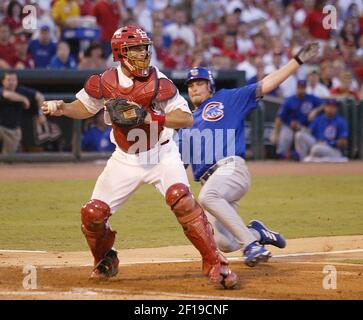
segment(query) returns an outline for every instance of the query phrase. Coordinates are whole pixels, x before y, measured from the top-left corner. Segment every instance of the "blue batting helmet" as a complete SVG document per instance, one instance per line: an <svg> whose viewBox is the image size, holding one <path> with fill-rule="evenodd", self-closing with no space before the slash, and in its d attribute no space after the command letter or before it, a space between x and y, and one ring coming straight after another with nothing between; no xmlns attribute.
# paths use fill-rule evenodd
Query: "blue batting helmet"
<svg viewBox="0 0 363 320"><path fill-rule="evenodd" d="M215 82L211 72L207 68L203 67L193 67L188 73L186 83L187 85L191 80L198 79L204 79L208 81L209 87L213 94L215 91Z"/></svg>

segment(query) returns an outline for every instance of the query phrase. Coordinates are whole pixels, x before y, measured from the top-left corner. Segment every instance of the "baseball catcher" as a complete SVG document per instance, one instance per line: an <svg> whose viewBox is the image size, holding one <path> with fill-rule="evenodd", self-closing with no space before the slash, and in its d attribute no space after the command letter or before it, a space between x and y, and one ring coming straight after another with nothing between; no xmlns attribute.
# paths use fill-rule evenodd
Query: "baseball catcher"
<svg viewBox="0 0 363 320"><path fill-rule="evenodd" d="M114 246L116 234L111 228L109 219L142 184L153 184L162 195L181 226L185 235L200 253L202 258L202 271L212 282L230 289L237 284L238 277L230 268L227 260L218 252L211 227L202 208L190 192L188 179L174 139L174 129L189 127L193 125L193 118L187 102L179 93L174 84L156 68L150 66L151 50L151 41L144 30L137 26L126 26L116 31L112 37L111 44L114 60L121 62L117 68L111 68L100 74L90 75L83 88L76 95L77 100L69 104L62 101L45 102L42 109L45 114L81 119L89 118L105 107L105 122L112 126L111 140L116 145L116 149L97 181L90 200L81 208L82 230L94 258L94 267L91 277L97 279L108 278L117 275L119 262ZM151 163L150 159L158 160Z"/></svg>

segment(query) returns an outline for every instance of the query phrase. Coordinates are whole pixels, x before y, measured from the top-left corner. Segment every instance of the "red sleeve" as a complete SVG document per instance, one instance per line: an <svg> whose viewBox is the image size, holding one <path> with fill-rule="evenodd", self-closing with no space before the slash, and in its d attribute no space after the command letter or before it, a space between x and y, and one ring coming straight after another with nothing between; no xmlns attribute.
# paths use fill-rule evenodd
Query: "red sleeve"
<svg viewBox="0 0 363 320"><path fill-rule="evenodd" d="M99 9L99 5L98 4L94 5L94 6L92 10L92 14L95 18L96 16L97 23L99 23L99 15L100 17Z"/></svg>
<svg viewBox="0 0 363 320"><path fill-rule="evenodd" d="M339 87L335 87L331 89L330 92L332 94L339 94L340 92L340 91Z"/></svg>
<svg viewBox="0 0 363 320"><path fill-rule="evenodd" d="M94 98L99 99L101 99L103 96L101 84L101 76L98 74L94 74L89 77L84 86L84 88L87 94Z"/></svg>
<svg viewBox="0 0 363 320"><path fill-rule="evenodd" d="M311 14L310 12L308 13L307 14L304 21L303 26L308 28L311 22Z"/></svg>

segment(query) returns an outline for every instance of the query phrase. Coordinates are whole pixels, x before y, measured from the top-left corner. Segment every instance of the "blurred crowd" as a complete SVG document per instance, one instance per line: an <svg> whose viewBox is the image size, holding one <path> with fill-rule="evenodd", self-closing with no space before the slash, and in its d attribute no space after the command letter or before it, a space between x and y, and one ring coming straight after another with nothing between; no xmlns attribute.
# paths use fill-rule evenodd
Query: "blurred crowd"
<svg viewBox="0 0 363 320"><path fill-rule="evenodd" d="M245 70L247 82L255 82L287 62L306 41L319 41L322 48L321 53L312 66L306 66L300 69L296 77L292 77L272 94L281 97L288 97L295 93L297 79L308 79L308 91L322 97L329 94L350 96L357 100L362 99L363 93L363 0L278 0L274 1L262 0L65 0L4 0L0 8L0 68L32 68L75 69L106 68L113 65L110 44L110 40L114 31L121 26L129 24L140 24L153 38L153 64L162 69L182 70L194 66L205 66L215 70ZM23 7L30 4L36 7L37 25L35 30L23 29L22 19L24 18ZM70 38L65 35L68 30L96 28L100 31L94 39ZM337 21L332 21L332 28L324 29L322 21L327 15L322 8L328 4L333 5L336 10Z"/></svg>

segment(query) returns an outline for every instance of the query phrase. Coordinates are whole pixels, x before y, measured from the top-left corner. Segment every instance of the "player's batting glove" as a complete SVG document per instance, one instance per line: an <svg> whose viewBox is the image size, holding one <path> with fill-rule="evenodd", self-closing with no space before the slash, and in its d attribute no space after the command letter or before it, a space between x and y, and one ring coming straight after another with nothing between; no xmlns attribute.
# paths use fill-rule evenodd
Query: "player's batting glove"
<svg viewBox="0 0 363 320"><path fill-rule="evenodd" d="M112 123L122 128L129 127L129 128L138 126L144 123L144 120L147 114L147 112L143 107L136 103L122 98L113 98L106 101L105 105L108 112L110 116Z"/></svg>
<svg viewBox="0 0 363 320"><path fill-rule="evenodd" d="M319 43L315 42L311 43L309 43L303 46L294 57L295 59L300 65L308 61L317 55L319 51Z"/></svg>

